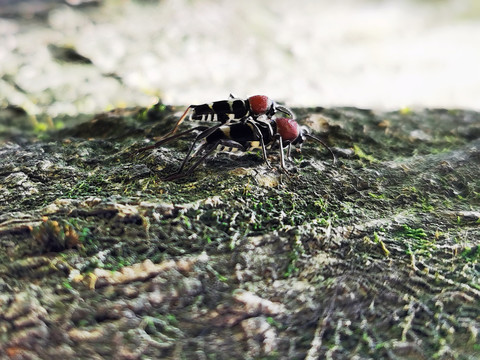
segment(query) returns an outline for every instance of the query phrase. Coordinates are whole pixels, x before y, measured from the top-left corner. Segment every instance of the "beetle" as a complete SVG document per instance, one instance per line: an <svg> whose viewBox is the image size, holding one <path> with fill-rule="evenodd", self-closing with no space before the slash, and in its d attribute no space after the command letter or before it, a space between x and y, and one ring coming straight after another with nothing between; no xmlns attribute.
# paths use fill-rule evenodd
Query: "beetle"
<svg viewBox="0 0 480 360"><path fill-rule="evenodd" d="M230 94L228 99L197 105L190 105L181 116L173 128L165 137L175 134L180 124L184 121L188 114L190 114L189 119L197 121L215 121L223 124L231 120L240 120L244 122L249 118L255 119L264 115L269 118L275 115L277 111L293 118L295 117L292 111L288 108L280 105L265 95L255 95L251 96L246 99L239 99Z"/></svg>
<svg viewBox="0 0 480 360"><path fill-rule="evenodd" d="M211 154L216 150L239 151L248 151L252 149L261 149L264 160L268 167L272 168L267 156L267 149L278 145L280 157L280 167L285 174L290 175L285 165L284 152L285 147L289 148L286 156L291 160L290 153L291 146L300 146L308 138L319 142L329 151L333 158L333 163L336 164L336 158L331 148L324 142L311 134L308 127L300 125L292 118L270 116L270 119L266 113L255 118L251 117L241 120L229 120L211 127L199 126L165 138L152 145L138 150L142 151L155 148L175 139L188 135L193 132L199 132L193 141L178 171L165 179L172 180L188 176ZM184 171L185 166L190 160L195 162ZM194 150L199 141L204 141L195 151Z"/></svg>

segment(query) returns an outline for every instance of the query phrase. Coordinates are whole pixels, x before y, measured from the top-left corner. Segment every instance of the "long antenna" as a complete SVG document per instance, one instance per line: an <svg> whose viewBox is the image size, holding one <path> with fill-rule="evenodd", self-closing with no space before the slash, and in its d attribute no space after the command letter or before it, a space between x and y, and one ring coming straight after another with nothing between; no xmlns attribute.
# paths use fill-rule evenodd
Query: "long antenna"
<svg viewBox="0 0 480 360"><path fill-rule="evenodd" d="M275 109L285 114L291 116L289 117L295 118L295 116L293 112L288 108L281 105L276 105Z"/></svg>
<svg viewBox="0 0 480 360"><path fill-rule="evenodd" d="M315 140L322 144L331 154L333 158L333 164L336 164L337 160L335 155L332 150L325 142L318 138L314 136L307 133L305 133L304 136Z"/></svg>

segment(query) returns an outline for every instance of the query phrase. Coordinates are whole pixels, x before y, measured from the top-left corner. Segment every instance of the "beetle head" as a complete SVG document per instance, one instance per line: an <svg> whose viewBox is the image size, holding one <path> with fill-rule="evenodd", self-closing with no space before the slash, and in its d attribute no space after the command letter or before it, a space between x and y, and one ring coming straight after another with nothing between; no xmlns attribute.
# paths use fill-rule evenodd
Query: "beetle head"
<svg viewBox="0 0 480 360"><path fill-rule="evenodd" d="M277 132L281 137L283 141L287 143L294 142L300 135L300 128L298 124L294 119L290 118L275 118L275 122L277 126Z"/></svg>
<svg viewBox="0 0 480 360"><path fill-rule="evenodd" d="M274 109L274 103L271 99L266 96L262 95L255 95L248 98L252 112L256 115L270 114L273 115Z"/></svg>
<svg viewBox="0 0 480 360"><path fill-rule="evenodd" d="M276 103L268 97L264 95L255 95L248 98L249 104L250 102L250 107L254 115L262 115L273 116L277 110L282 113L292 118L296 118L295 117L292 111L286 107L283 106Z"/></svg>

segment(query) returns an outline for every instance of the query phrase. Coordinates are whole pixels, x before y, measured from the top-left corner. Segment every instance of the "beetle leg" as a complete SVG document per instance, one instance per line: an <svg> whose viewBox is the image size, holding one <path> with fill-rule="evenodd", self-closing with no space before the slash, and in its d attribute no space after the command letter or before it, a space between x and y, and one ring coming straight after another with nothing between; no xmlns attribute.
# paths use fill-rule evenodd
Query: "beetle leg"
<svg viewBox="0 0 480 360"><path fill-rule="evenodd" d="M287 159L292 162L293 162L293 158L291 156L291 147L292 147L291 143L288 144L287 153Z"/></svg>
<svg viewBox="0 0 480 360"><path fill-rule="evenodd" d="M192 173L195 169L208 156L215 150L216 146L212 146L212 144L204 143L200 148L198 152L205 150L206 148L210 147L203 156L192 165L192 166L182 173L183 168L185 165L188 159L188 154L185 158L181 166L178 171L171 175L165 178L164 180L169 181L182 178L187 176Z"/></svg>
<svg viewBox="0 0 480 360"><path fill-rule="evenodd" d="M196 127L182 132L163 139L157 142L153 145L139 149L137 152L140 152L158 147L170 141L188 134L194 131L202 130L202 132L197 135L193 141L182 163L178 172L182 171L190 156L190 155L198 141L205 138L220 127L224 125L220 123L212 127L206 128L203 126ZM202 150L202 146L199 150Z"/></svg>
<svg viewBox="0 0 480 360"><path fill-rule="evenodd" d="M248 120L250 121L246 121L251 124L254 132L255 134L258 138L262 149L262 153L264 160L266 164L269 168L273 168L272 167L269 161L268 161L265 143L264 142L263 136L260 129L259 129L257 125L254 121ZM269 124L266 125L270 126Z"/></svg>
<svg viewBox="0 0 480 360"><path fill-rule="evenodd" d="M185 111L179 119L172 130L164 136L164 139L169 137L175 134L178 129L178 128L185 119L188 113L192 107L192 105L190 105Z"/></svg>
<svg viewBox="0 0 480 360"><path fill-rule="evenodd" d="M233 147L243 149L244 147L239 143L231 140L221 139L212 144L206 143L201 146L195 154L205 151L205 153L192 165L186 170L182 174L183 167L185 164L188 157L186 157L182 166L177 172L164 179L168 181L177 179L185 177L191 174L211 153L217 149L217 147L221 145L227 147Z"/></svg>
<svg viewBox="0 0 480 360"><path fill-rule="evenodd" d="M207 137L216 130L220 127L226 125L224 124L220 123L216 125L205 130L196 136L196 137L192 143L178 171L178 173L182 171L189 158L189 157L195 146L198 141ZM203 151L203 146L198 149L197 154L199 151ZM195 155L195 153L192 157L192 159ZM228 120L227 123L229 122Z"/></svg>
<svg viewBox="0 0 480 360"><path fill-rule="evenodd" d="M283 141L280 135L277 134L277 137L279 142L279 146L280 160L281 169L287 176L291 176L290 172L286 169L285 161L284 156L284 150Z"/></svg>
<svg viewBox="0 0 480 360"><path fill-rule="evenodd" d="M165 137L160 140L154 144L146 147L141 148L135 151L138 152L136 153L156 148L170 141L188 134L194 131L199 131L199 130L203 131L206 130L205 126L200 126L182 132L171 136L169 137Z"/></svg>

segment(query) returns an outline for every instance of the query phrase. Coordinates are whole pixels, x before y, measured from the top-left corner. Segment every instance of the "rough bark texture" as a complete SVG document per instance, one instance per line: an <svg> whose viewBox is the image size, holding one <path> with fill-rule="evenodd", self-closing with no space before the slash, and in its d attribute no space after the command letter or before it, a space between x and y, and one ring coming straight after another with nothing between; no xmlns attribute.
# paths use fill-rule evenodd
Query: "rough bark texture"
<svg viewBox="0 0 480 360"><path fill-rule="evenodd" d="M353 108L322 108L294 109L300 121L332 146L340 161L334 166L328 153L318 143L307 142L288 167L296 172L290 178L263 165L260 153L233 155L221 153L209 159L189 178L175 182L162 180L177 169L191 141L181 140L141 154L133 152L172 127L180 109L159 105L150 109L117 110L86 120L64 120L63 130L54 130L57 119L51 121L51 130L41 131L20 110L3 109L0 155L0 357L16 359L103 359L192 358L205 359L353 359L383 358L396 359L475 359L480 357L480 325L479 246L480 113L455 110L434 110L381 113ZM271 151L271 162L278 165L277 151Z"/></svg>

